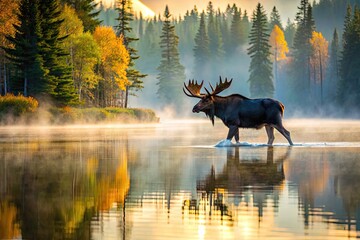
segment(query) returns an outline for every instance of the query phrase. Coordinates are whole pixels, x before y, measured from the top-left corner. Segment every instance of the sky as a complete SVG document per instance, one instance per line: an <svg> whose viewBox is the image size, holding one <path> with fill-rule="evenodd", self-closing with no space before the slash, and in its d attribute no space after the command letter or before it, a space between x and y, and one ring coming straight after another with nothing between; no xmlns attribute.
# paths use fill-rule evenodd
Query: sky
<svg viewBox="0 0 360 240"><path fill-rule="evenodd" d="M258 2L260 2L264 7L268 15L269 15L273 7L276 6L279 12L284 25L289 17L291 21L294 21L297 10L297 6L300 4L300 0L212 0L213 4L216 9L219 7L223 12L228 4L232 5L234 3L243 10L246 9L250 17ZM138 6L144 4L150 9L157 14L163 14L166 5L169 5L170 13L174 16L184 15L187 10L191 10L196 5L199 10L205 9L209 2L208 0L133 0L134 4ZM100 1L107 5L111 5L114 0L95 0Z"/></svg>

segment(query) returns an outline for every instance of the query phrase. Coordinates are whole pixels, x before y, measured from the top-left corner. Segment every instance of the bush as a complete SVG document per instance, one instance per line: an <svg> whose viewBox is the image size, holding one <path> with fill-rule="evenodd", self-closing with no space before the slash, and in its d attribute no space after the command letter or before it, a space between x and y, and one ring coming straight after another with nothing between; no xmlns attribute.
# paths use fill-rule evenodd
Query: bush
<svg viewBox="0 0 360 240"><path fill-rule="evenodd" d="M19 117L26 117L22 120L27 120L26 118L30 115L36 112L38 108L38 101L35 99L31 97L25 97L21 95L15 96L12 94L8 94L4 96L0 96L0 120L3 122L8 123L8 121L11 121L20 120Z"/></svg>

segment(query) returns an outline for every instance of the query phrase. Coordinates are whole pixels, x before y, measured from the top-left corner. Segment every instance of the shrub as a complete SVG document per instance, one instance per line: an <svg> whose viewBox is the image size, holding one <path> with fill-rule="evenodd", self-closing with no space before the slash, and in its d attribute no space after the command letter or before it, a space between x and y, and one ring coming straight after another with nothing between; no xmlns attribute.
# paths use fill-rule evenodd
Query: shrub
<svg viewBox="0 0 360 240"><path fill-rule="evenodd" d="M31 97L25 97L21 95L15 96L12 94L8 94L4 96L0 96L0 120L5 123L14 123L15 120L20 120L19 117L25 117L25 119L21 119L23 120L27 120L26 118L31 114L36 112L38 108L38 101L35 99Z"/></svg>

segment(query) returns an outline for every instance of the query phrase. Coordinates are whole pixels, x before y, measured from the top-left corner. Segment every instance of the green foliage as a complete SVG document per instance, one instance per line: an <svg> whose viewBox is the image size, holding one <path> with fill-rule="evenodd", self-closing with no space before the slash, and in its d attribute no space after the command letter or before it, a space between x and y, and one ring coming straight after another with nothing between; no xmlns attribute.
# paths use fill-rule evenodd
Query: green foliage
<svg viewBox="0 0 360 240"><path fill-rule="evenodd" d="M210 70L208 63L209 57L210 57L209 46L209 40L206 29L205 22L205 13L203 12L202 11L201 15L199 28L195 38L194 57L195 58L194 71L195 78L207 78Z"/></svg>
<svg viewBox="0 0 360 240"><path fill-rule="evenodd" d="M291 22L289 18L288 18L286 27L285 28L284 33L286 41L287 42L289 47L291 47L293 46L294 38L296 32L296 28L295 23Z"/></svg>
<svg viewBox="0 0 360 240"><path fill-rule="evenodd" d="M277 6L274 6L271 13L270 14L269 28L270 32L272 31L275 25L277 25L283 32L284 30L284 29L281 22L281 18L279 13L276 7Z"/></svg>
<svg viewBox="0 0 360 240"><path fill-rule="evenodd" d="M210 55L212 56L211 61L211 67L214 67L218 65L223 59L224 55L223 40L221 35L220 26L220 14L216 13L211 2L210 1L207 7L208 18L207 31L209 39L209 45Z"/></svg>
<svg viewBox="0 0 360 240"><path fill-rule="evenodd" d="M68 104L74 102L75 94L71 77L71 70L67 65L65 57L66 56L61 47L62 42L64 38L59 36L61 23L59 7L56 0L33 1L23 0L20 3L19 24L16 28L16 33L14 37L7 37L15 47L12 49L6 49L9 59L15 63L20 74L18 79L23 87L22 89L17 89L17 91L22 92L25 96L30 95L39 98L53 98L57 104Z"/></svg>
<svg viewBox="0 0 360 240"><path fill-rule="evenodd" d="M138 41L139 39L132 36L132 29L130 24L133 20L132 5L132 0L118 0L118 6L117 10L120 16L116 19L119 23L117 27L118 35L123 37L124 44L130 55L130 60L129 67L127 70L127 77L131 84L126 89L125 98L123 107L127 108L128 102L128 96L130 91L137 91L143 89L143 83L142 79L148 75L140 73L135 67L135 62L139 57L137 54L137 50L133 46L134 42Z"/></svg>
<svg viewBox="0 0 360 240"><path fill-rule="evenodd" d="M346 12L347 5L354 6L355 4L360 5L360 0L321 0L317 1L314 1L313 6L313 13L314 19L316 23L316 28L322 32L326 39L331 39L333 32L335 28L341 33L343 30L344 25L343 24Z"/></svg>
<svg viewBox="0 0 360 240"><path fill-rule="evenodd" d="M343 47L341 63L340 68L341 79L339 91L339 97L340 103L345 105L350 106L356 109L360 109L359 104L360 99L360 95L359 91L360 85L359 79L360 73L360 58L359 60L360 52L360 10L356 5L352 15L350 6L349 5L345 21L343 37Z"/></svg>
<svg viewBox="0 0 360 240"><path fill-rule="evenodd" d="M93 0L60 0L63 4L67 4L70 6L74 8L78 16L82 22L84 27L84 32L88 31L93 32L97 26L99 26L101 22L98 18L100 11L95 8L99 5Z"/></svg>
<svg viewBox="0 0 360 240"><path fill-rule="evenodd" d="M328 98L332 103L336 102L337 95L337 91L339 87L340 82L339 81L340 77L339 74L340 70L339 63L340 57L341 51L340 53L339 37L336 28L334 31L332 40L330 48L330 56L329 61L328 76L329 74L328 81L329 81L328 86Z"/></svg>
<svg viewBox="0 0 360 240"><path fill-rule="evenodd" d="M311 101L310 96L311 86L310 72L311 74L310 58L312 54L312 48L309 40L311 39L312 33L315 29L314 21L312 15L312 8L308 1L309 0L301 0L301 4L298 8L299 10L296 17L297 25L298 26L295 35L293 45L293 61L291 67L291 72L293 77L291 78L292 82L290 88L293 97L293 101L296 102L302 101L303 102L310 103Z"/></svg>
<svg viewBox="0 0 360 240"><path fill-rule="evenodd" d="M250 87L250 92L252 97L272 97L274 90L274 86L272 80L272 65L270 59L270 53L269 36L267 27L268 25L265 10L264 12L263 6L259 3L256 8L253 14L253 25L250 34L250 46L248 50L248 53L251 59L250 67L249 69L250 75L249 79Z"/></svg>
<svg viewBox="0 0 360 240"><path fill-rule="evenodd" d="M157 93L159 97L165 105L171 105L179 108L182 102L181 99L182 93L180 90L185 79L185 69L181 64L178 49L178 43L179 39L175 32L175 27L171 24L170 19L171 15L167 6L164 14L165 20L163 24L160 46L162 51L162 59L159 67L158 68L159 72L158 77L158 89Z"/></svg>

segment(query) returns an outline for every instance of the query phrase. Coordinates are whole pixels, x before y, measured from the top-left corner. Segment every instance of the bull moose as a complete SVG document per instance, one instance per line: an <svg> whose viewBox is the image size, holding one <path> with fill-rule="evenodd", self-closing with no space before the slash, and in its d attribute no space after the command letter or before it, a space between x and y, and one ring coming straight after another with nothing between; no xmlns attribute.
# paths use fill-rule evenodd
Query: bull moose
<svg viewBox="0 0 360 240"><path fill-rule="evenodd" d="M237 143L239 140L239 128L252 128L259 129L265 126L268 137L268 145L272 145L274 140L274 128L276 129L286 138L290 145L294 145L290 137L290 132L286 130L282 124L282 119L284 112L284 105L279 101L269 98L250 99L239 94L234 94L224 97L217 95L231 86L232 78L229 82L226 77L224 83L220 76L220 82L215 85L215 90L211 84L210 85L212 92L210 93L207 88L205 88L206 94L200 92L204 82L203 80L200 84L193 80L184 85L183 91L187 96L202 99L192 108L194 113L204 112L211 120L213 125L215 116L221 119L225 125L229 128L227 140L231 140L234 136Z"/></svg>

